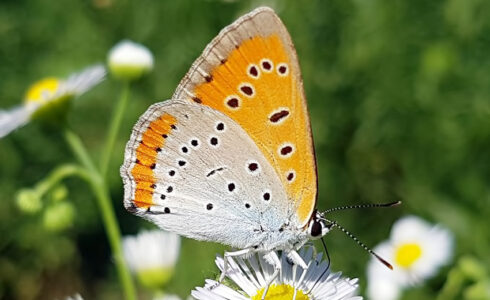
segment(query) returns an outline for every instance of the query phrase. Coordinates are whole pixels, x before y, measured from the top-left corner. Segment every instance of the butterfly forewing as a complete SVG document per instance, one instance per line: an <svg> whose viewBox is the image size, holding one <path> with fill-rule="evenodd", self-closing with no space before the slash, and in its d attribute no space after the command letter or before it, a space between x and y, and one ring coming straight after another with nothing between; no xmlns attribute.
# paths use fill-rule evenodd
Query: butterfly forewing
<svg viewBox="0 0 490 300"><path fill-rule="evenodd" d="M296 221L301 227L309 220L315 205L317 188L315 159L308 115L299 66L293 44L285 27L275 13L270 8L260 8L242 17L222 31L207 47L201 56L196 61L175 92L173 99L182 99L215 109L235 121L247 134L276 172L288 196L289 205L295 212Z"/></svg>
<svg viewBox="0 0 490 300"><path fill-rule="evenodd" d="M261 233L265 230L278 230L288 219L287 195L277 174L250 137L237 123L225 115L209 107L186 101L171 100L151 106L134 127L131 139L126 148L126 159L121 171L125 186L125 206L130 210L154 222L164 229L195 239L219 242L239 248L247 248L261 243ZM233 230L222 230L232 225Z"/></svg>

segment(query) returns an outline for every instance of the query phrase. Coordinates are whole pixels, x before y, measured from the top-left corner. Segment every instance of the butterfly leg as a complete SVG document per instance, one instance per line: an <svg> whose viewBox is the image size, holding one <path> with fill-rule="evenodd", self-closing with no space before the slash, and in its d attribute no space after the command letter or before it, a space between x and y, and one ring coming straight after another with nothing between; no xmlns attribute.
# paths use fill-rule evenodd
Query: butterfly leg
<svg viewBox="0 0 490 300"><path fill-rule="evenodd" d="M264 300L267 294L269 287L272 283L277 277L281 268L281 263L277 254L275 251L271 251L266 254L263 257L266 261L274 267L274 271L272 275L272 276L267 279L265 288L263 293L261 299Z"/></svg>
<svg viewBox="0 0 490 300"><path fill-rule="evenodd" d="M226 252L224 253L223 262L224 260L223 270L220 276L219 280L220 284L224 279L226 275L229 262L228 261L230 257L236 257L247 256L253 254L256 250L252 248L248 248L246 249L230 252Z"/></svg>
<svg viewBox="0 0 490 300"><path fill-rule="evenodd" d="M300 255L294 250L290 250L287 254L288 259L290 259L293 263L293 282L296 282L296 276L297 266L300 266L305 272L308 267L308 266L304 261ZM297 288L295 285L294 287L294 291L293 300L296 300Z"/></svg>
<svg viewBox="0 0 490 300"><path fill-rule="evenodd" d="M291 251L287 252L287 256L295 265L299 265L301 267L305 270L309 267L307 265L304 261L300 255L294 250L289 250Z"/></svg>

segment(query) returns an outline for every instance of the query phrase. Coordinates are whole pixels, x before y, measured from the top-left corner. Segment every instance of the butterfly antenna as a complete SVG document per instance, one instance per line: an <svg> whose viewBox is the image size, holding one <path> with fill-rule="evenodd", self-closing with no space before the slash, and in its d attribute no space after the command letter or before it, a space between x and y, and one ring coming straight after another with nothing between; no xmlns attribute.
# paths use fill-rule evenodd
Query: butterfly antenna
<svg viewBox="0 0 490 300"><path fill-rule="evenodd" d="M351 233L343 227L336 222L335 221L331 221L324 219L328 222L330 222L331 227L336 227L338 228L352 239L360 246L369 253L375 257L382 263L387 267L392 270L393 270L393 266L388 262L377 254L367 246Z"/></svg>
<svg viewBox="0 0 490 300"><path fill-rule="evenodd" d="M336 211L352 209L364 208L368 208L387 207L391 207L399 205L403 202L399 201L395 201L395 202L376 204L366 204L354 205L344 206L327 209L326 211L322 212L322 214L325 214Z"/></svg>

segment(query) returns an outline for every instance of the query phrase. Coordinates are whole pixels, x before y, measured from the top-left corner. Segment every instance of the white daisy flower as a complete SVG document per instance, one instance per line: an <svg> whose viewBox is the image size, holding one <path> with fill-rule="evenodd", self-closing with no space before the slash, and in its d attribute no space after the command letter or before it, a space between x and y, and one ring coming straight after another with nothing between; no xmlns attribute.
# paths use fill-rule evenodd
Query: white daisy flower
<svg viewBox="0 0 490 300"><path fill-rule="evenodd" d="M108 65L112 74L118 78L131 81L137 79L152 70L154 62L153 60L153 56L149 49L142 45L128 40L123 40L114 46L110 51L108 55Z"/></svg>
<svg viewBox="0 0 490 300"><path fill-rule="evenodd" d="M408 216L401 219L394 224L391 233L390 240L383 242L374 249L378 254L389 261L393 263L393 271L389 270L374 259L370 261L367 272L368 278L368 294L371 299L376 299L389 300L399 298L400 290L406 287L418 284L427 279L435 275L439 268L449 262L452 255L453 245L453 240L452 235L448 230L436 225L432 225L421 219L415 216Z"/></svg>
<svg viewBox="0 0 490 300"><path fill-rule="evenodd" d="M308 269L304 270L300 267L291 265L287 260L286 255L282 255L281 260L282 266L279 276L273 281L266 295L267 300L293 299L296 290L296 300L308 300L317 299L330 300L341 300L346 299L359 300L363 297L354 296L358 286L358 280L341 277L341 272L331 273L326 260L322 260L322 253L313 258L313 249L299 251L300 255L308 265ZM198 287L190 294L195 298L201 300L232 300L261 299L265 288L267 279L273 275L273 267L265 261L262 255L254 255L247 259L237 258L230 258L226 276L230 279L239 287L238 291L208 278L204 287ZM216 257L216 264L222 272L225 264L222 257Z"/></svg>
<svg viewBox="0 0 490 300"><path fill-rule="evenodd" d="M125 258L131 271L136 274L141 283L147 287L156 289L160 288L171 278L180 250L180 238L178 235L159 230L153 230L149 231L143 231L135 236L124 237L123 242L123 250Z"/></svg>
<svg viewBox="0 0 490 300"><path fill-rule="evenodd" d="M24 125L33 119L43 119L52 122L58 122L64 117L67 108L70 102L74 97L79 96L92 88L104 79L106 73L105 68L101 65L96 65L87 68L78 73L71 74L66 80L55 78L46 78L37 82L31 86L26 95L23 105L6 111L0 109L0 138L4 137L14 130Z"/></svg>

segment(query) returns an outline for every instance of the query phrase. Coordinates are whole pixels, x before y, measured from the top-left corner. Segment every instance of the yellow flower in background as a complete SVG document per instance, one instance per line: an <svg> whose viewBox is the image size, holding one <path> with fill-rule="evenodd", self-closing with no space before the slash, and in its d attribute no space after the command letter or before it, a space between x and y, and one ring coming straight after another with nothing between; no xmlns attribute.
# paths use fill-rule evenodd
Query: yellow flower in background
<svg viewBox="0 0 490 300"><path fill-rule="evenodd" d="M48 78L43 79L33 84L26 93L23 105L14 108L10 110L0 110L0 138L4 137L14 130L26 124L31 120L38 119L52 123L57 123L63 121L72 99L86 92L105 79L106 70L102 65L95 65L73 74L66 79Z"/></svg>
<svg viewBox="0 0 490 300"><path fill-rule="evenodd" d="M398 299L401 293L404 288L418 284L427 279L435 275L440 267L448 263L452 255L453 250L452 235L448 230L436 225L432 225L421 219L415 216L407 216L397 221L393 226L389 240L382 243L373 249L374 251L393 264L393 271L389 270L374 259L370 261L367 272L368 278L368 283L367 292L369 299L376 300L391 300Z"/></svg>
<svg viewBox="0 0 490 300"><path fill-rule="evenodd" d="M153 61L153 56L149 49L142 45L128 40L123 40L114 46L110 51L108 55L108 66L112 74L119 79L130 81L135 80L139 78L153 69L154 59Z"/></svg>
<svg viewBox="0 0 490 300"><path fill-rule="evenodd" d="M51 98L55 96L59 86L60 80L56 78L46 78L39 81L32 85L26 94L25 98L24 98L26 102L38 102Z"/></svg>
<svg viewBox="0 0 490 300"><path fill-rule="evenodd" d="M273 281L268 290L265 299L274 300L293 299L294 295L296 300L362 300L361 296L355 296L358 287L357 280L342 277L340 272L333 273L329 270L327 261L322 260L322 254L313 255L313 248L303 249L299 253L308 266L308 270L296 266L296 274L293 265L287 261L286 255L281 256L281 268L279 276ZM213 300L217 299L230 300L261 299L268 279L273 274L273 267L265 261L262 255L254 255L246 259L229 258L226 276L230 279L239 287L238 291L208 278L204 287L198 287L190 294L197 300ZM222 272L224 268L224 262L222 257L216 257L216 264Z"/></svg>
<svg viewBox="0 0 490 300"><path fill-rule="evenodd" d="M180 237L174 233L170 233L160 230L152 230L150 231L143 231L135 236L128 236L123 238L123 250L125 259L130 269L138 278L141 283L148 288L157 289L161 288L171 277L180 252Z"/></svg>

